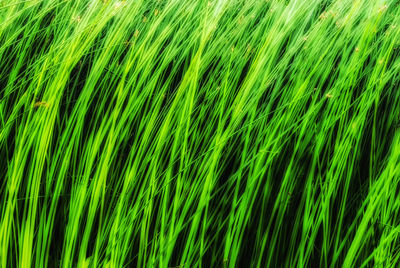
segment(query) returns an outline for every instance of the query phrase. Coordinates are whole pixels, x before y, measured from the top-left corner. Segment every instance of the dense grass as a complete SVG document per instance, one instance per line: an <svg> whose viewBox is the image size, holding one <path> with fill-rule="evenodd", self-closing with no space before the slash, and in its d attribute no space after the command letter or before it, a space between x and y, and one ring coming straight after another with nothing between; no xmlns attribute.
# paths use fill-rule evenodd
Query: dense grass
<svg viewBox="0 0 400 268"><path fill-rule="evenodd" d="M400 7L397 1L343 0L217 0L209 1L181 0L107 0L0 0L0 267L372 267L399 267L400 193L400 89Z"/></svg>

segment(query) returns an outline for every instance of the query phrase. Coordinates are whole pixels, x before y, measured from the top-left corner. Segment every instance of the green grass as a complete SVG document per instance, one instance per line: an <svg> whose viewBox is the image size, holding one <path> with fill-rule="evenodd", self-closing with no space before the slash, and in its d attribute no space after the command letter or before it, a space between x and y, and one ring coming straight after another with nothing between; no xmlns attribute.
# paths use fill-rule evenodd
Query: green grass
<svg viewBox="0 0 400 268"><path fill-rule="evenodd" d="M367 267L398 267L400 263L400 89L400 7L398 1L340 0L201 0L103 0L0 0L0 267Z"/></svg>

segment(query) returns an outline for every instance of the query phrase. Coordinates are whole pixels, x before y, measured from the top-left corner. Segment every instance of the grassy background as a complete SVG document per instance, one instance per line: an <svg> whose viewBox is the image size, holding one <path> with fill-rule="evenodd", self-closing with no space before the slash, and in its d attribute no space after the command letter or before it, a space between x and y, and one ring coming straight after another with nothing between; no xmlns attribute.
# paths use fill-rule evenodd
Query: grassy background
<svg viewBox="0 0 400 268"><path fill-rule="evenodd" d="M220 0L206 1L184 0L75 0L0 0L0 267L372 267L398 267L400 254L399 182L400 178L400 92L399 88L400 12L398 1L342 0Z"/></svg>

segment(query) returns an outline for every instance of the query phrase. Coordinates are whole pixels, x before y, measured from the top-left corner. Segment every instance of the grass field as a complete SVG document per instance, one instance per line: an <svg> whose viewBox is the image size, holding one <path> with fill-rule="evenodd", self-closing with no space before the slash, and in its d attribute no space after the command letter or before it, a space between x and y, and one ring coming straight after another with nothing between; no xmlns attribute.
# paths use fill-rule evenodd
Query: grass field
<svg viewBox="0 0 400 268"><path fill-rule="evenodd" d="M379 267L400 267L400 2L392 0L126 0L0 0L0 267L108 267Z"/></svg>

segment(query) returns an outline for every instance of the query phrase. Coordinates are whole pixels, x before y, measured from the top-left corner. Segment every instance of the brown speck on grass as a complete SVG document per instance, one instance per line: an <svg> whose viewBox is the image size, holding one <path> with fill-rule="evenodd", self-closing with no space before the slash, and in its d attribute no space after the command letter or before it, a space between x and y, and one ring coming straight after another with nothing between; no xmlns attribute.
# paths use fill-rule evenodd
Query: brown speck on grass
<svg viewBox="0 0 400 268"><path fill-rule="evenodd" d="M35 109L37 107L43 107L48 108L49 106L49 104L47 102L43 101L38 101L35 103L34 104Z"/></svg>
<svg viewBox="0 0 400 268"><path fill-rule="evenodd" d="M248 54L252 54L250 53L254 52L254 50L250 44L248 44L247 46L246 53Z"/></svg>
<svg viewBox="0 0 400 268"><path fill-rule="evenodd" d="M325 10L319 17L320 20L324 20L328 18L328 14Z"/></svg>
<svg viewBox="0 0 400 268"><path fill-rule="evenodd" d="M124 43L125 46L128 47L133 44L132 43L132 42L128 40L127 39Z"/></svg>
<svg viewBox="0 0 400 268"><path fill-rule="evenodd" d="M79 15L77 16L72 19L73 21L78 23L82 21L80 20L82 20L80 16Z"/></svg>

